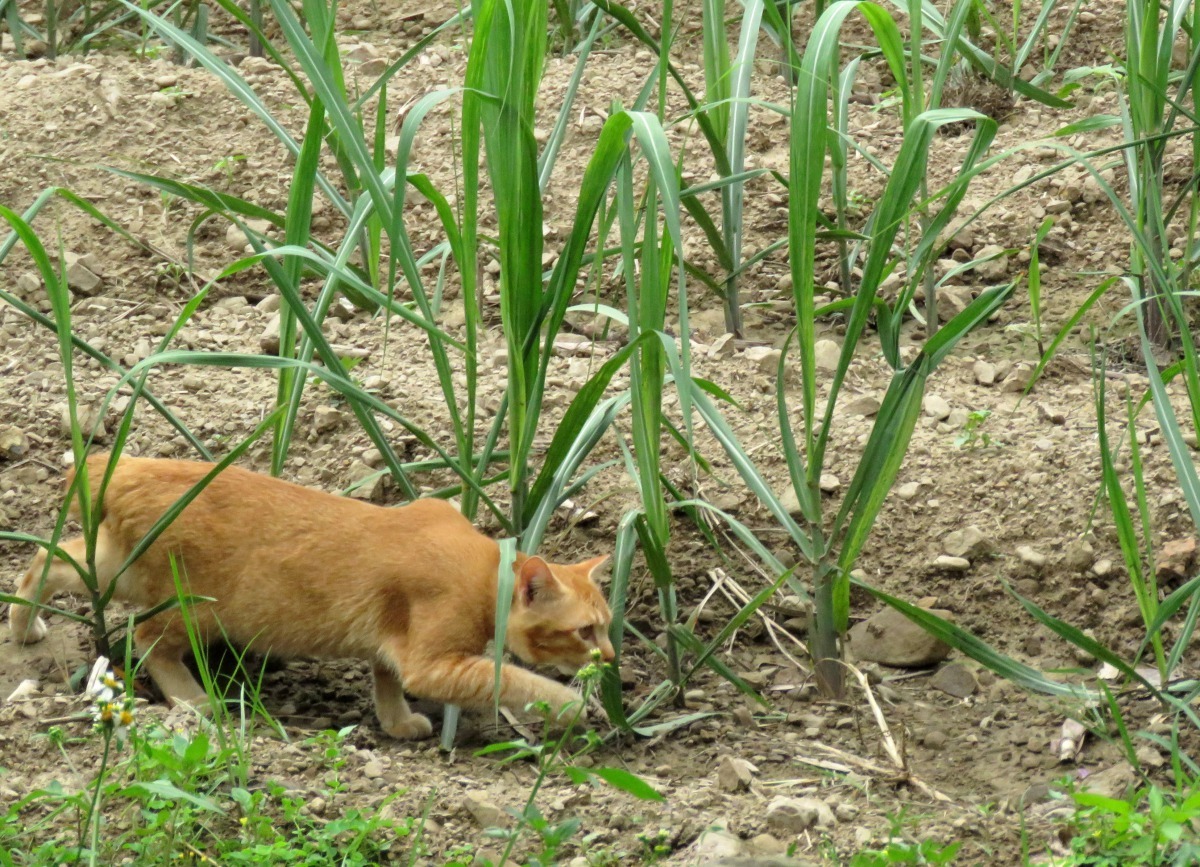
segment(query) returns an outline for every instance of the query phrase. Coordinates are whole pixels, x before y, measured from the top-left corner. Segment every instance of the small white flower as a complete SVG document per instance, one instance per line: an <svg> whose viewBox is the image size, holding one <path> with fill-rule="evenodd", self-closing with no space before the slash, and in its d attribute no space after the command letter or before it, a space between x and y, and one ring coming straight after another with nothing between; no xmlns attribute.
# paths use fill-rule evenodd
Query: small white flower
<svg viewBox="0 0 1200 867"><path fill-rule="evenodd" d="M111 669L107 658L100 657L91 670L85 691L95 704L93 713L95 722L99 728L111 730L116 737L119 743L124 741L129 728L134 723L134 701L126 695L124 685Z"/></svg>
<svg viewBox="0 0 1200 867"><path fill-rule="evenodd" d="M86 688L87 694L100 702L109 702L124 693L124 684L115 675L109 666L109 660L104 657L99 657L89 676Z"/></svg>
<svg viewBox="0 0 1200 867"><path fill-rule="evenodd" d="M126 738L129 729L133 723L135 717L133 703L127 699L125 705L116 711L114 718L114 733L118 743L123 743Z"/></svg>
<svg viewBox="0 0 1200 867"><path fill-rule="evenodd" d="M90 696L95 696L100 695L100 686L101 680L106 674L111 676L110 662L105 656L99 656L94 664L88 677L85 688L85 693Z"/></svg>

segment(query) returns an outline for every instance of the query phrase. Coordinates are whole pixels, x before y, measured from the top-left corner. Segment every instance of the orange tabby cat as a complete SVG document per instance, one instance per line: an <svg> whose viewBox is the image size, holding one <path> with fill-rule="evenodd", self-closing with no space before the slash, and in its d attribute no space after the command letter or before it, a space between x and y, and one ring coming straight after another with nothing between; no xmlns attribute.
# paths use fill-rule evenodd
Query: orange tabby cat
<svg viewBox="0 0 1200 867"><path fill-rule="evenodd" d="M177 595L168 555L175 554L188 593L216 600L194 604L194 616L201 635L284 656L353 657L372 661L377 712L382 728L397 739L429 736L430 720L409 710L404 693L466 707L490 707L494 685L494 662L482 654L493 633L500 548L445 501L427 498L399 508L383 508L231 467L220 473L119 579L115 598L145 610ZM506 633L508 649L525 662L577 667L587 663L594 648L611 660L610 611L591 575L606 557L571 565L551 565L537 556L517 555L515 589ZM107 585L130 551L166 510L213 468L207 463L122 457L105 492L95 562L102 587ZM181 660L191 646L178 609L157 615L136 627L135 639L149 674L170 701L203 705L205 693ZM573 689L527 670L506 664L501 671L500 703L517 708L542 699L557 708L581 698ZM12 605L9 625L17 640L28 643L43 639L47 627L30 606ZM38 602L61 590L84 591L75 569L57 558L50 568ZM40 550L16 591L22 599L35 600L47 554ZM89 479L95 491L104 475L107 455L88 459ZM81 537L61 544L81 564L85 559L85 544Z"/></svg>

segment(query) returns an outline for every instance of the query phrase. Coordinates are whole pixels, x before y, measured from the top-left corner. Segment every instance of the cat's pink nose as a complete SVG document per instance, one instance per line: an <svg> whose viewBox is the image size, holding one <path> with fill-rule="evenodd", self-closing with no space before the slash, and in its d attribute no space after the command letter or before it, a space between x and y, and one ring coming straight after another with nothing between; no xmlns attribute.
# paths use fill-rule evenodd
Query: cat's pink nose
<svg viewBox="0 0 1200 867"><path fill-rule="evenodd" d="M610 642L604 641L600 646L601 658L606 662L611 662L615 657L615 652Z"/></svg>

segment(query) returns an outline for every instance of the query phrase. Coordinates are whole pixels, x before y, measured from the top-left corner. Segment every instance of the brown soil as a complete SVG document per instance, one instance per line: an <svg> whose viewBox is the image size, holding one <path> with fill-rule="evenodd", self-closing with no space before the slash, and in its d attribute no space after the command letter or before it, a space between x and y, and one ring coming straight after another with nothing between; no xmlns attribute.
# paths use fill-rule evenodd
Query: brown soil
<svg viewBox="0 0 1200 867"><path fill-rule="evenodd" d="M592 851L639 852L638 833L668 828L673 863L693 863L696 836L718 822L762 852L795 843L800 856L832 859L887 840L892 818L904 813L917 837L963 841L962 863L1016 863L1026 834L1032 852L1046 851L1056 832L1036 811L1021 817L1021 797L1078 770L1051 755L1065 708L978 672L978 692L958 700L930 686L931 673L868 668L906 767L890 764L875 717L857 687L843 704L818 700L808 674L781 654L759 621L736 633L720 657L771 700L769 713L708 672L689 685L688 707L715 713L665 737L612 739L591 760L638 772L667 795L661 806L551 778L539 802L549 818L580 817ZM1092 375L1082 339L1074 339L1026 398L1002 374L1037 360L1023 278L1014 299L939 368L928 389L956 410L992 412L973 445L959 446L960 424L922 417L897 484L911 487L889 498L859 564L869 582L904 599L934 601L986 642L1043 671L1093 665L1027 617L1004 583L1127 656L1143 635L1110 518L1095 506L1100 480ZM0 56L0 204L21 212L50 186L73 190L122 225L138 243L128 243L63 200L52 203L34 222L46 246L96 256L103 286L72 309L77 334L127 364L146 356L197 287L242 253L215 219L188 235L198 212L102 166L161 174L231 193L280 212L286 207L292 163L277 140L209 73L115 50L51 60L15 58ZM429 814L425 840L435 860L460 843L491 846L463 806L465 791L479 790L500 806L520 806L533 779L533 769L474 756L473 749L496 737L469 723L455 753L387 739L374 722L363 665L294 662L268 676L266 700L294 741L254 740L255 774L315 796L317 749L304 740L323 727L356 724L345 792L332 798L325 816L352 806L373 807L398 790L395 815ZM1120 272L1129 240L1107 201L1093 197L1082 169L1067 169L1000 202L975 221L968 254L993 243L1013 250L1007 276L1021 274L1032 235L1048 211L1058 215L1044 258L1045 329L1053 334L1106 274ZM7 306L0 313L0 406L32 444L22 459L0 462L0 513L6 528L48 535L57 514L67 438L63 371L52 335ZM0 804L54 780L73 781L41 733L74 706L67 678L90 657L86 632L54 618L49 640L27 649L0 639L0 697L28 677L38 680L42 697L0 709ZM356 373L415 423L450 443L432 364L420 334L397 326L383 343L381 321L358 312L328 325L333 342L366 351ZM152 390L217 453L251 432L275 397L274 379L267 371L165 368L151 378ZM547 200L548 249L568 227L575 184L612 98L631 103L651 66L650 55L618 37L591 61ZM1025 144L972 188L964 213L1062 156L1043 142L1064 123L1116 108L1112 88L1098 83L1075 93L1076 108L1060 112L963 88L960 96L1001 119L996 151ZM340 402L323 386L309 387L287 477L337 491L371 446L348 413L316 415ZM773 378L741 353L718 359L696 352L696 372L729 390L741 406L728 412L740 438L781 490L788 478L778 445ZM179 348L257 353L271 314L256 303L273 294L265 273L254 268L221 282L175 342ZM718 568L753 593L767 580L732 543L719 555L682 519L670 553L685 614L709 597ZM606 550L633 494L630 480L613 470L596 477L582 498L600 517L582 528L558 519L544 547L554 557ZM353 1L340 10L355 36L392 60L451 12L450 4L417 15ZM748 337L778 345L790 327L788 262L775 254L747 273ZM901 142L897 113L878 104L889 80L878 65L865 64L852 102L851 133L887 163ZM461 33L451 30L391 84L391 106L462 81L465 62ZM1190 534L1189 520L1151 415L1138 421L1148 440L1146 473L1160 541ZM1059 67L1102 63L1121 47L1123 4L1108 0L1087 6ZM783 549L782 537L711 444L716 473L699 490ZM748 186L746 254L772 244L786 229L786 197L774 181L759 179ZM428 118L414 164L444 190L453 189L454 101ZM835 808L836 824L793 836L767 829L765 806L778 795L816 795ZM272 64L247 58L238 68L279 119L298 135L307 117L287 78ZM187 443L147 407L139 412L128 448L141 455L188 457ZM751 110L752 164L787 171L786 128L764 109ZM992 552L957 574L933 566L948 533L972 525L983 531ZM848 483L872 420L842 415L827 470ZM49 312L28 256L17 250L0 268L0 287ZM854 364L843 401L885 392L891 370L868 350ZM626 664L628 703L635 706L664 675L659 658L635 646ZM659 630L652 581L639 564L630 596L629 621L652 638ZM565 356L552 374L547 406L559 413L594 362ZM80 406L95 407L118 378L91 361L76 360ZM723 332L719 302L694 288L694 341L707 347ZM480 389L492 410L504 376L495 306ZM726 792L716 782L719 759L746 758L758 768L749 790ZM407 223L419 250L442 239L432 206L414 202ZM573 58L554 57L544 79L547 127L573 68ZM947 135L936 147L934 180L949 180L968 139ZM707 174L695 129L681 125L670 133L698 179ZM714 635L733 608L718 590L697 617L701 636ZM869 202L883 189L880 177L862 158L854 160L853 192ZM755 95L786 104L786 87L765 60L756 71ZM1092 772L1118 764L1117 751L1092 738L1079 761ZM1126 299L1116 287L1084 322L1105 332ZM678 50L699 57L698 8L688 8ZM31 551L13 544L1 549L4 575L18 576ZM317 211L313 229L331 242L340 227L328 206ZM1142 394L1145 376L1119 370L1111 390ZM980 385L973 367L982 358L999 368L996 385ZM84 778L97 745L92 740L71 749ZM1112 133L1069 139L1083 151L1114 142ZM970 272L954 281L969 295L987 284ZM852 617L861 621L877 607L856 593ZM258 445L243 463L265 469L266 446ZM830 248L818 278L832 280L837 266ZM1017 553L1023 545L1045 557L1042 567ZM695 263L709 267L696 231ZM832 319L821 336L837 337L842 324ZM921 331L909 322L905 341L920 341ZM614 344L596 342L596 358L611 352ZM684 64L697 87L701 70Z"/></svg>

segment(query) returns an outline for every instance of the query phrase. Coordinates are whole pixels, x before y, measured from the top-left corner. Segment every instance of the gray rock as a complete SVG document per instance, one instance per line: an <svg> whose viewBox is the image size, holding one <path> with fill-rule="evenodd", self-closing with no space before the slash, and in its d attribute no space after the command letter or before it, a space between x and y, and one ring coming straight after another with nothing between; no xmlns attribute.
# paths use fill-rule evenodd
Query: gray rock
<svg viewBox="0 0 1200 867"><path fill-rule="evenodd" d="M777 373L781 350L762 346L753 346L746 349L745 354L746 359L755 365L762 373L773 374Z"/></svg>
<svg viewBox="0 0 1200 867"><path fill-rule="evenodd" d="M587 356L594 351L593 343L590 339L582 335L566 333L561 333L554 338L553 345L554 354L558 356Z"/></svg>
<svg viewBox="0 0 1200 867"><path fill-rule="evenodd" d="M836 341L829 339L817 340L814 345L815 361L818 370L832 371L836 370L840 359L841 348Z"/></svg>
<svg viewBox="0 0 1200 867"><path fill-rule="evenodd" d="M994 548L983 532L972 524L964 528L950 532L943 539L943 552L953 557L964 557L971 560L990 554Z"/></svg>
<svg viewBox="0 0 1200 867"><path fill-rule="evenodd" d="M921 489L921 483L917 482L911 482L898 486L895 490L896 495L901 499L906 501L911 500L919 494Z"/></svg>
<svg viewBox="0 0 1200 867"><path fill-rule="evenodd" d="M506 824L507 816L503 810L490 801L488 793L484 791L468 791L463 795L462 806L478 825L483 828L500 827Z"/></svg>
<svg viewBox="0 0 1200 867"><path fill-rule="evenodd" d="M1022 562L1037 569L1044 567L1047 561L1047 557L1026 544L1016 549L1016 553Z"/></svg>
<svg viewBox="0 0 1200 867"><path fill-rule="evenodd" d="M981 248L976 255L976 259L986 259L990 257L990 261L979 262L974 269L975 273L982 279L986 281L1000 281L1006 278L1008 270L1008 258L1005 254L1005 248L993 244Z"/></svg>
<svg viewBox="0 0 1200 867"><path fill-rule="evenodd" d="M1089 540L1080 538L1068 543L1063 554L1062 565L1070 570L1078 572L1085 572L1090 568L1095 560L1095 551Z"/></svg>
<svg viewBox="0 0 1200 867"><path fill-rule="evenodd" d="M946 322L956 316L968 307L973 299L969 290L960 286L943 286L937 291L936 299L939 321Z"/></svg>
<svg viewBox="0 0 1200 867"><path fill-rule="evenodd" d="M0 456L10 459L19 459L26 454L30 446L28 438L23 431L16 427L10 425L0 426Z"/></svg>
<svg viewBox="0 0 1200 867"><path fill-rule="evenodd" d="M996 380L996 369L994 365L986 361L980 360L975 362L973 369L973 374L977 383L981 385L989 386L994 384Z"/></svg>
<svg viewBox="0 0 1200 867"><path fill-rule="evenodd" d="M937 395L929 394L924 397L922 404L923 411L926 416L941 420L947 418L950 414L951 408L946 400Z"/></svg>
<svg viewBox="0 0 1200 867"><path fill-rule="evenodd" d="M717 767L717 782L720 789L727 792L735 792L748 789L757 769L754 765L743 759L724 755L720 760Z"/></svg>
<svg viewBox="0 0 1200 867"><path fill-rule="evenodd" d="M786 853L787 845L772 834L768 833L762 833L757 835L749 840L749 846L751 850L757 854L771 856L782 855Z"/></svg>
<svg viewBox="0 0 1200 867"><path fill-rule="evenodd" d="M735 351L734 335L730 333L726 333L716 338L709 348L707 353L710 358L725 359L732 357Z"/></svg>
<svg viewBox="0 0 1200 867"><path fill-rule="evenodd" d="M819 479L819 487L822 492L829 493L833 493L840 489L841 483L839 479L836 475L829 473L822 473Z"/></svg>
<svg viewBox="0 0 1200 867"><path fill-rule="evenodd" d="M931 678L931 685L936 689L953 697L961 699L974 694L978 688L978 683L973 672L963 663L956 662L944 666Z"/></svg>
<svg viewBox="0 0 1200 867"><path fill-rule="evenodd" d="M280 316L277 312L268 323L259 338L260 349L262 354L271 355L278 355L280 350Z"/></svg>
<svg viewBox="0 0 1200 867"><path fill-rule="evenodd" d="M766 815L767 824L773 830L791 834L796 834L814 827L831 827L837 823L831 809L821 800L809 797L801 798L792 798L779 795L768 804Z"/></svg>
<svg viewBox="0 0 1200 867"><path fill-rule="evenodd" d="M922 742L926 747L935 751L943 750L949 739L947 734L940 730L934 729L925 733Z"/></svg>
<svg viewBox="0 0 1200 867"><path fill-rule="evenodd" d="M870 417L877 414L881 406L880 402L876 397L869 395L862 395L855 398L844 405L845 411L849 414Z"/></svg>
<svg viewBox="0 0 1200 867"><path fill-rule="evenodd" d="M102 269L98 260L92 253L81 255L70 252L65 252L64 257L68 287L77 294L88 296L94 296L100 292L102 281Z"/></svg>
<svg viewBox="0 0 1200 867"><path fill-rule="evenodd" d="M885 608L867 620L855 625L849 632L851 647L856 658L860 660L877 662L895 667L910 667L915 668L932 666L945 659L950 651L950 647L915 624L895 609ZM952 613L943 609L930 609L931 613L948 620L954 619Z"/></svg>
<svg viewBox="0 0 1200 867"><path fill-rule="evenodd" d="M972 563L966 558L947 555L939 555L935 560L933 564L934 568L943 571L960 573L969 571Z"/></svg>
<svg viewBox="0 0 1200 867"><path fill-rule="evenodd" d="M1018 364L1012 368L1004 378L1002 387L1002 391L1008 393L1015 393L1024 392L1031 382L1033 373L1033 367L1026 364Z"/></svg>
<svg viewBox="0 0 1200 867"><path fill-rule="evenodd" d="M957 407L952 410L946 421L947 425L954 429L961 429L965 426L970 416L968 410L962 407Z"/></svg>
<svg viewBox="0 0 1200 867"><path fill-rule="evenodd" d="M797 494L793 488L789 486L782 491L779 496L780 503L790 516L797 518L801 517L803 513Z"/></svg>
<svg viewBox="0 0 1200 867"><path fill-rule="evenodd" d="M351 485L364 482L349 493L351 497L367 501L378 501L382 499L386 476L378 474L377 470L361 460L354 460L348 471L348 477Z"/></svg>
<svg viewBox="0 0 1200 867"><path fill-rule="evenodd" d="M740 839L726 830L723 826L714 826L701 833L693 847L693 853L698 863L722 863L727 859L741 855L744 849L744 845Z"/></svg>
<svg viewBox="0 0 1200 867"><path fill-rule="evenodd" d="M344 414L334 407L326 406L321 406L316 408L314 415L314 428L318 433L322 433L334 430L341 426L344 420Z"/></svg>

